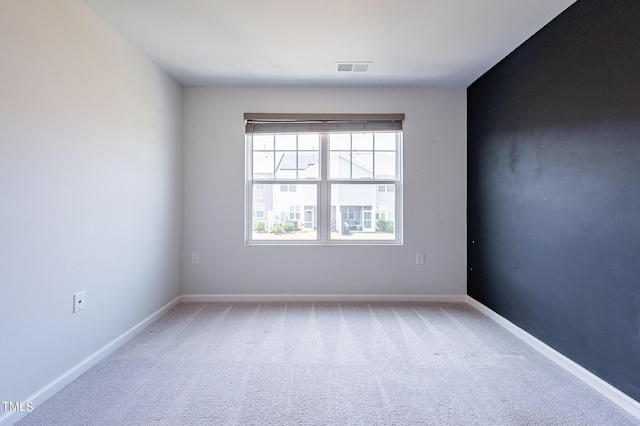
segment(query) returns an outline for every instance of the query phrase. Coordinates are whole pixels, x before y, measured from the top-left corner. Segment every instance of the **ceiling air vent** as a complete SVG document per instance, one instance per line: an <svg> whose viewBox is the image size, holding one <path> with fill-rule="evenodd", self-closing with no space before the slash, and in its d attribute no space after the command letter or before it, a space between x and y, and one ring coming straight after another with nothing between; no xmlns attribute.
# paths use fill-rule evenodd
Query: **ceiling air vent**
<svg viewBox="0 0 640 426"><path fill-rule="evenodd" d="M356 73L369 72L373 62L337 62L337 72L352 72Z"/></svg>

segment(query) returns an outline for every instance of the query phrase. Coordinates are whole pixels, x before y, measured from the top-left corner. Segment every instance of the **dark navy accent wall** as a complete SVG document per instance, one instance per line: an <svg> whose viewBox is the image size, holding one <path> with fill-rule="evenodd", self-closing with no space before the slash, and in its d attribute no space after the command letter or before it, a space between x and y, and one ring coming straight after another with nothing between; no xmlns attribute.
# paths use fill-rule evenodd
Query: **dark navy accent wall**
<svg viewBox="0 0 640 426"><path fill-rule="evenodd" d="M468 294L640 402L640 0L579 0L468 88Z"/></svg>

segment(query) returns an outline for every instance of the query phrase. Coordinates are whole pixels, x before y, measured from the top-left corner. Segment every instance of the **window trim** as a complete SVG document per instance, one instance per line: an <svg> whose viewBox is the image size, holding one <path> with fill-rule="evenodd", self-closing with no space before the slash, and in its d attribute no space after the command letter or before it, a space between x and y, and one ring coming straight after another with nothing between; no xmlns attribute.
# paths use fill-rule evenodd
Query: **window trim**
<svg viewBox="0 0 640 426"><path fill-rule="evenodd" d="M249 221L245 226L245 244L252 245L403 245L403 199L403 141L402 122L405 114L381 114L377 115L359 114L344 115L340 114L319 115L313 114L258 114L246 113L245 153L245 218ZM252 221L249 220L254 213L246 206L252 206L253 183L263 185L315 185L317 199L314 213L315 217L316 238L311 240L299 239L288 240L266 239L253 239ZM332 238L331 227L332 211L330 190L333 184L348 185L392 185L395 190L395 234L393 239L346 239ZM258 119L265 121L270 125L260 129L259 133L275 134L290 133L320 133L319 158L320 174L319 179L285 179L276 177L254 181L252 168L253 162L252 130L255 130ZM329 178L329 133L336 133L336 124L340 133L356 133L364 130L368 133L375 133L389 131L397 133L395 155L396 175L395 179L382 179L373 177L369 179ZM313 124L305 130L297 132L283 130L292 128L287 126L293 123L303 126ZM378 118L395 120L385 129L383 124L369 118L373 117ZM371 211L371 219L375 229L375 206ZM303 210L300 209L300 220L303 221ZM345 130L354 126L358 131ZM280 122L280 127L273 127L275 122ZM320 131L318 124L322 124L323 131ZM288 121L281 121L287 116ZM298 130L306 128L298 126ZM336 211L336 219L340 213ZM333 128L333 131L323 129Z"/></svg>

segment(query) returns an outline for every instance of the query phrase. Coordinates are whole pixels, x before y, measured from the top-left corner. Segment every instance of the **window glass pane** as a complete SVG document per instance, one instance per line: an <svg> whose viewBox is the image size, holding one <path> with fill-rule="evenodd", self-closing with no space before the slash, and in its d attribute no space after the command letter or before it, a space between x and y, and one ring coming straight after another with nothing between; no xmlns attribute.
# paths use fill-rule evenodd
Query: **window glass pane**
<svg viewBox="0 0 640 426"><path fill-rule="evenodd" d="M369 184L358 185L354 184L331 184L331 239L359 241L368 240L395 240L395 193L377 192L377 185Z"/></svg>
<svg viewBox="0 0 640 426"><path fill-rule="evenodd" d="M277 185L265 184L263 190L258 190L254 184L253 189L252 236L253 240L291 241L296 240L317 240L317 184ZM286 187L286 191L281 190Z"/></svg>
<svg viewBox="0 0 640 426"><path fill-rule="evenodd" d="M373 133L363 133L359 134L352 134L352 149L360 151L361 150L369 150L369 151L373 150Z"/></svg>
<svg viewBox="0 0 640 426"><path fill-rule="evenodd" d="M396 133L390 132L384 133L375 133L375 148L377 151L381 150L385 150L396 151Z"/></svg>
<svg viewBox="0 0 640 426"><path fill-rule="evenodd" d="M397 179L396 164L396 156L395 152L375 152L375 179Z"/></svg>
<svg viewBox="0 0 640 426"><path fill-rule="evenodd" d="M253 152L253 179L257 179L274 178L274 156L273 152Z"/></svg>
<svg viewBox="0 0 640 426"><path fill-rule="evenodd" d="M319 179L320 175L319 158L319 152L311 151L298 151L298 177L301 179Z"/></svg>
<svg viewBox="0 0 640 426"><path fill-rule="evenodd" d="M373 157L372 152L352 152L352 179L361 179L366 178L371 179L373 176Z"/></svg>
<svg viewBox="0 0 640 426"><path fill-rule="evenodd" d="M319 151L320 139L320 134L299 134L298 137L298 150L313 151Z"/></svg>
<svg viewBox="0 0 640 426"><path fill-rule="evenodd" d="M268 134L269 135L261 134L253 134L253 150L255 151L262 150L266 150L273 151L274 147L274 135Z"/></svg>
<svg viewBox="0 0 640 426"><path fill-rule="evenodd" d="M329 177L332 179L340 179L351 178L351 157L350 152L338 151L336 152L330 152L329 165Z"/></svg>
<svg viewBox="0 0 640 426"><path fill-rule="evenodd" d="M296 150L296 145L297 135L293 134L294 135L283 134L275 135L275 143L276 145L275 150Z"/></svg>
<svg viewBox="0 0 640 426"><path fill-rule="evenodd" d="M337 150L351 150L351 134L330 134L329 137L330 150L334 151Z"/></svg>
<svg viewBox="0 0 640 426"><path fill-rule="evenodd" d="M296 171L297 165L296 152L286 151L276 151L275 156L275 177L278 179L293 179L297 178Z"/></svg>

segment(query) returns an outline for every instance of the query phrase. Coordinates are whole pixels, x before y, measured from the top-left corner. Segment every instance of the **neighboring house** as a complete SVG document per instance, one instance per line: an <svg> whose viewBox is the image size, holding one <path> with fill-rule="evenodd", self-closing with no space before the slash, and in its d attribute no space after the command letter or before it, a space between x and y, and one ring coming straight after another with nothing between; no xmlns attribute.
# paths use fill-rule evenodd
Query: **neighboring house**
<svg viewBox="0 0 640 426"><path fill-rule="evenodd" d="M318 154L314 153L299 153L297 160L294 153L285 152L280 154L280 158L276 158L276 177L284 179L296 179L296 168L298 177L296 183L268 184L254 183L254 221L262 221L265 225L265 230L269 231L273 225L293 222L300 230L315 230L317 225L317 186L313 184L305 184L298 181L307 179L314 180L319 176ZM331 232L339 232L347 227L349 231L375 232L378 219L395 221L395 184L367 184L363 185L346 183L331 184ZM349 161L349 153L331 152L329 167L332 177L349 175L345 171L352 167L350 171L354 178L363 177L372 178L372 154L361 154L362 158ZM378 154L375 161L384 162L396 161L394 156L382 156ZM257 181L261 176L270 180L271 174L256 174ZM378 179L391 179L394 177L377 175ZM377 167L382 170L395 170L394 167Z"/></svg>

